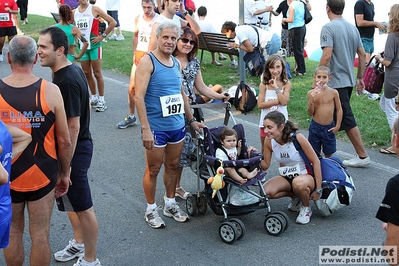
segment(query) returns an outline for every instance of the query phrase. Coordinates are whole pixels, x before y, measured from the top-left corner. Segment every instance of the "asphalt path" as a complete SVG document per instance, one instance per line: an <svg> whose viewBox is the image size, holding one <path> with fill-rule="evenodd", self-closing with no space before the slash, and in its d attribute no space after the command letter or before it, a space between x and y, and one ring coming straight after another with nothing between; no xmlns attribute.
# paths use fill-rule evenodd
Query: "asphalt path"
<svg viewBox="0 0 399 266"><path fill-rule="evenodd" d="M105 82L105 99L109 108L101 114L92 110L91 129L94 142L94 154L89 176L96 213L99 223L98 257L103 265L319 265L319 245L353 245L357 246L380 245L385 236L381 223L374 217L384 193L385 185L388 179L398 173L398 157L391 155L383 155L373 150L367 150L372 160L371 166L366 169L349 168L357 189L351 205L326 218L321 217L312 202L313 214L310 224L304 225L295 224L296 213L287 211L288 199L269 200L273 210L284 210L289 218L289 229L277 237L269 236L264 229L264 216L267 210L260 210L240 217L247 229L245 237L231 245L222 242L219 235L220 216L216 216L209 208L206 214L192 217L189 222L180 224L165 216L166 228L156 230L149 227L143 219L146 204L141 181L145 166L145 161L140 132L140 125L121 130L116 125L127 113L126 95L129 77L103 70ZM51 223L50 241L53 252L63 249L73 235L67 215L54 208ZM246 115L235 113L236 122L244 125L248 144L259 147L258 126L259 116L250 114ZM224 109L205 109L206 125L210 127L223 125ZM195 175L189 168L183 171L182 185L187 191L197 192L197 180ZM354 149L350 143L338 142L338 156L342 159L353 157ZM36 64L33 71L38 76L51 80L51 70ZM164 190L161 172L157 188L156 199L158 205L162 205ZM8 62L0 62L0 78L7 76L11 72ZM30 242L27 229L25 229L25 265L28 265L29 248ZM268 173L269 178L277 174L277 165L275 161ZM73 265L74 261L63 263L59 263L52 260L51 265L66 266ZM4 257L0 254L0 265L5 265ZM185 202L178 199L184 209Z"/></svg>

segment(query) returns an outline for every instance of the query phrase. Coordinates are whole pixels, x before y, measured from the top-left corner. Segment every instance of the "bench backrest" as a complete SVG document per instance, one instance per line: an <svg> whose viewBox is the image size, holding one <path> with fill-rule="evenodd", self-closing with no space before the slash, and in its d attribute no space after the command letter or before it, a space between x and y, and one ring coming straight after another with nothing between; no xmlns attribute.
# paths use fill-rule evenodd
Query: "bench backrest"
<svg viewBox="0 0 399 266"><path fill-rule="evenodd" d="M210 52L219 52L221 53L234 55L238 56L240 54L239 53L238 49L232 49L228 48L226 44L232 41L233 40L228 39L224 34L215 33L201 32L198 36L199 43L199 47L202 51L201 56L201 62L202 60L203 50L206 50Z"/></svg>

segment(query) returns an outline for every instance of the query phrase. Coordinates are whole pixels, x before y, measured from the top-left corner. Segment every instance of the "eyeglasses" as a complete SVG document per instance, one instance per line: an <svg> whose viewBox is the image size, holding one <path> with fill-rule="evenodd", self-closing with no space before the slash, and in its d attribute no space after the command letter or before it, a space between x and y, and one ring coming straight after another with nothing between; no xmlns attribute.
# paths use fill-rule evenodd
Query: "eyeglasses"
<svg viewBox="0 0 399 266"><path fill-rule="evenodd" d="M196 41L187 39L188 38L180 38L181 41L185 44L187 44L189 41L190 45L194 46L196 43Z"/></svg>
<svg viewBox="0 0 399 266"><path fill-rule="evenodd" d="M173 2L183 2L183 0L170 0Z"/></svg>

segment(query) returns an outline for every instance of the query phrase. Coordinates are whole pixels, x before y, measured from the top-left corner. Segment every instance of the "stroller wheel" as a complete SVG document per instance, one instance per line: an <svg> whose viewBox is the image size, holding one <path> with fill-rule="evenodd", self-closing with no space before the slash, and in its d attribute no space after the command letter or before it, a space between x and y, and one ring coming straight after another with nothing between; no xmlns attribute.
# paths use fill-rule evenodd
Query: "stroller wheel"
<svg viewBox="0 0 399 266"><path fill-rule="evenodd" d="M232 218L228 221L234 224L237 230L237 240L239 240L243 238L245 236L246 232L246 228L244 224L240 219L236 218Z"/></svg>
<svg viewBox="0 0 399 266"><path fill-rule="evenodd" d="M198 210L200 214L205 214L207 211L207 200L205 195L203 194L201 194L199 199Z"/></svg>
<svg viewBox="0 0 399 266"><path fill-rule="evenodd" d="M284 225L285 221L284 218L281 217L281 215L271 214L269 215L267 215L264 222L264 226L268 234L275 236L277 236L281 234L284 230Z"/></svg>
<svg viewBox="0 0 399 266"><path fill-rule="evenodd" d="M229 222L224 222L220 225L219 230L219 235L224 243L231 244L235 242L237 240L238 234L236 227L233 223Z"/></svg>
<svg viewBox="0 0 399 266"><path fill-rule="evenodd" d="M289 226L289 219L286 213L282 211L276 211L274 212L273 213L273 214L281 216L285 221L284 231L286 231Z"/></svg>
<svg viewBox="0 0 399 266"><path fill-rule="evenodd" d="M196 214L197 209L196 196L194 196L192 195L188 197L186 201L186 207L187 213L191 216L195 216Z"/></svg>

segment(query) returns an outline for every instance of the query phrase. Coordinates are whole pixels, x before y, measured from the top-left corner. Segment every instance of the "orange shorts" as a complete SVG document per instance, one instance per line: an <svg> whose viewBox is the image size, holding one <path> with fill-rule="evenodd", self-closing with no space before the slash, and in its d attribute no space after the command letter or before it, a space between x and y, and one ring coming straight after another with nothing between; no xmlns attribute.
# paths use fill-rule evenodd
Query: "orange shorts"
<svg viewBox="0 0 399 266"><path fill-rule="evenodd" d="M134 64L137 66L142 58L143 56L147 54L147 52L139 51L135 51L134 54Z"/></svg>

